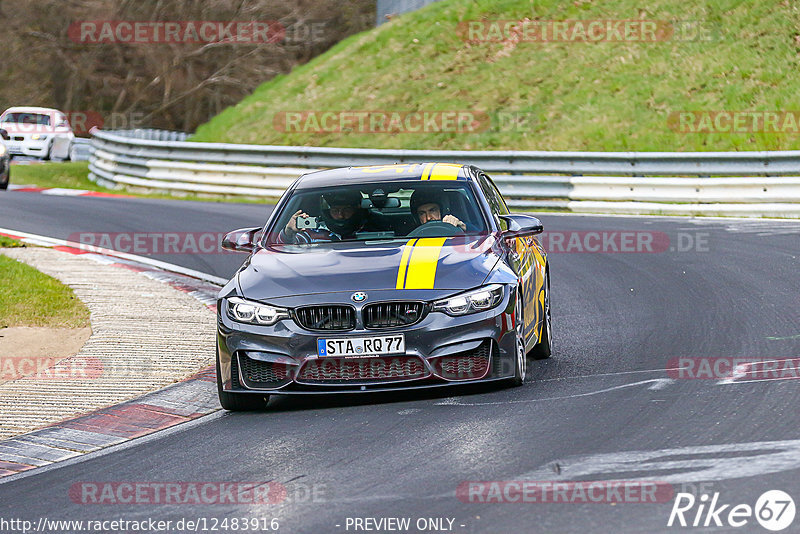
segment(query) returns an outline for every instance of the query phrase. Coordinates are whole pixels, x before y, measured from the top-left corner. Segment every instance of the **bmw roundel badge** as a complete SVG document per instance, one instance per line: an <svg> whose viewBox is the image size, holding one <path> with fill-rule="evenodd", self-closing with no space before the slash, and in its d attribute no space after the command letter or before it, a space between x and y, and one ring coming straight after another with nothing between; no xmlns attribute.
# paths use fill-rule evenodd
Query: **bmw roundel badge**
<svg viewBox="0 0 800 534"><path fill-rule="evenodd" d="M352 294L351 299L355 302L362 302L366 300L368 295L364 292L356 292Z"/></svg>

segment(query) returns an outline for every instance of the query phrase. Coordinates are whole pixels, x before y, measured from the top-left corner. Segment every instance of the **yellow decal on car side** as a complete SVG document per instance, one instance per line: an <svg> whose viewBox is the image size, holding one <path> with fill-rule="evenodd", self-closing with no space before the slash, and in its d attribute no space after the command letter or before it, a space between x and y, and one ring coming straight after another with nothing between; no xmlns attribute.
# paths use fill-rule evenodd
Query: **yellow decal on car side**
<svg viewBox="0 0 800 534"><path fill-rule="evenodd" d="M537 341L541 341L543 333L544 323L546 321L545 310L544 302L545 296L544 290L539 293L539 302L541 313L541 317L539 317L539 328L537 334Z"/></svg>

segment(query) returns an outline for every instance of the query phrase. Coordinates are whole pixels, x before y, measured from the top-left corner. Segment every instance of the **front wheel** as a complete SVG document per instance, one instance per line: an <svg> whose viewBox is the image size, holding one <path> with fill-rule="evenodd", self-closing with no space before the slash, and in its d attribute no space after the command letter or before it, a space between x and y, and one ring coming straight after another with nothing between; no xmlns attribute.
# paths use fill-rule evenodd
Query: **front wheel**
<svg viewBox="0 0 800 534"><path fill-rule="evenodd" d="M543 284L545 293L544 297L543 318L542 333L538 342L531 350L529 354L532 358L538 360L550 358L552 351L552 335L551 318L550 295L550 287L549 270L546 270Z"/></svg>
<svg viewBox="0 0 800 534"><path fill-rule="evenodd" d="M522 299L521 294L518 294L515 309L514 319L515 331L515 372L514 376L510 381L511 387L517 387L523 385L526 376L527 368L527 361L525 352L524 321L522 310Z"/></svg>
<svg viewBox="0 0 800 534"><path fill-rule="evenodd" d="M230 411L253 411L263 409L267 406L269 395L241 394L226 392L223 389L220 370L219 358L217 356L216 365L216 378L218 393L218 398L223 409Z"/></svg>

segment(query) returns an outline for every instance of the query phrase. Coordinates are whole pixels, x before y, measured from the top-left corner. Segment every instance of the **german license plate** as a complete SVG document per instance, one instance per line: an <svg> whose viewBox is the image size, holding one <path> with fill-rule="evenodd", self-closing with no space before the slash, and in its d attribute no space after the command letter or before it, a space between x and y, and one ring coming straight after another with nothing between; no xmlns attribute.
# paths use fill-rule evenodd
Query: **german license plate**
<svg viewBox="0 0 800 534"><path fill-rule="evenodd" d="M405 353L404 335L400 334L390 335L355 338L318 338L318 356L325 357L375 356Z"/></svg>

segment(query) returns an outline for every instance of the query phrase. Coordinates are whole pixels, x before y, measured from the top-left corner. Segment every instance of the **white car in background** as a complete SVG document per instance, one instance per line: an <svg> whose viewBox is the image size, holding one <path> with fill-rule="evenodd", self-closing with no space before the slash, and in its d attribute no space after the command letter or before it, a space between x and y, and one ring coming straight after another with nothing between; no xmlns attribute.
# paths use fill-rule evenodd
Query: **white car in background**
<svg viewBox="0 0 800 534"><path fill-rule="evenodd" d="M68 159L71 145L75 136L65 114L57 109L35 107L12 107L3 112L0 116L0 129L8 131L9 139L4 142L11 156L23 155L44 159Z"/></svg>

